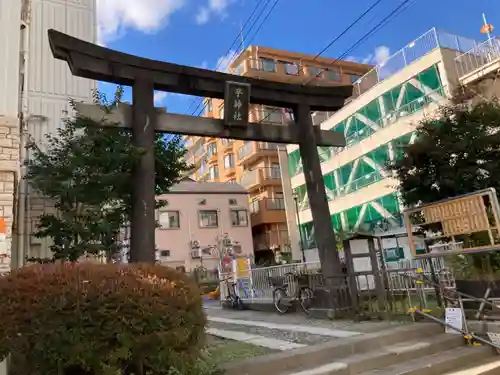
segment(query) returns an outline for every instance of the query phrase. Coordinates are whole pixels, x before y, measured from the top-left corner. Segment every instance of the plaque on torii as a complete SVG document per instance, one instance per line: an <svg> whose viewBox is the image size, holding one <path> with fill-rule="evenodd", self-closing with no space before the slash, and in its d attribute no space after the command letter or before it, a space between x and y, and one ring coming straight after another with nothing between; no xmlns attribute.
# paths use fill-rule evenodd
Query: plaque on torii
<svg viewBox="0 0 500 375"><path fill-rule="evenodd" d="M48 30L50 48L55 58L66 61L73 75L132 87L133 104L121 106L111 113L104 112L101 107L83 103L77 104L77 109L81 115L98 120L105 118L110 123L131 129L133 144L146 150L136 168L131 182L132 192L132 203L130 256L132 262L155 262L155 163L154 150L155 131L189 135L291 144L298 144L305 174L305 179L324 278L331 279L341 274L341 269L328 205L317 147L322 146L341 147L345 146L344 134L321 129L312 124L311 111L338 111L352 93L352 86L324 87L282 83L235 75L147 59L108 49L70 36L55 30ZM154 90L225 100L225 119L217 119L166 113L154 108ZM250 103L291 109L294 121L286 126L248 122L248 111Z"/></svg>

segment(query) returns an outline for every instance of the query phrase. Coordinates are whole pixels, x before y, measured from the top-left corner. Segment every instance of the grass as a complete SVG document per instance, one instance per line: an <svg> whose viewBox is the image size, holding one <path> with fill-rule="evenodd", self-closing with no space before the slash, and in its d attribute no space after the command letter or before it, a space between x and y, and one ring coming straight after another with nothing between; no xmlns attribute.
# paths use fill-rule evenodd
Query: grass
<svg viewBox="0 0 500 375"><path fill-rule="evenodd" d="M262 347L253 345L243 342L219 338L214 336L208 335L207 340L207 354L214 363L220 366L233 361L241 360L271 353L275 351Z"/></svg>

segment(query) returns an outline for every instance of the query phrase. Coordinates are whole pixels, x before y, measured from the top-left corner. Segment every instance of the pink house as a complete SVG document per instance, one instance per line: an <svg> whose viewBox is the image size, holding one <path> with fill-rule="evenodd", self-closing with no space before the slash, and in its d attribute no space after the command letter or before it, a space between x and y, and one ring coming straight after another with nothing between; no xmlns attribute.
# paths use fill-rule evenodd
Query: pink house
<svg viewBox="0 0 500 375"><path fill-rule="evenodd" d="M241 185L233 183L205 182L197 182L190 179L186 179L171 188L170 192L157 198L166 201L167 205L158 211L157 218L160 225L156 232L157 259L160 263L173 267L183 267L186 271L202 266L208 269L216 269L220 256L232 254L244 256L253 256L253 242L248 207L248 199L247 192Z"/></svg>

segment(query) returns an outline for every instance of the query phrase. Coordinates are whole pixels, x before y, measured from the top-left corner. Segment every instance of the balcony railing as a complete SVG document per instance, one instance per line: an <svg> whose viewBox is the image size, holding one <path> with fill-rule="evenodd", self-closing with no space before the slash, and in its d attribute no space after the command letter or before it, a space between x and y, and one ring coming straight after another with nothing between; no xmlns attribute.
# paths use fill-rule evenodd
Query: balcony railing
<svg viewBox="0 0 500 375"><path fill-rule="evenodd" d="M482 67L500 59L500 40L496 37L488 40L476 46L469 51L455 58L455 62L457 70L458 76L462 77Z"/></svg>
<svg viewBox="0 0 500 375"><path fill-rule="evenodd" d="M357 97L369 90L380 82L402 70L407 66L438 48L446 48L464 52L469 51L480 43L475 40L451 34L435 28L433 28L416 39L368 72L356 81L353 85L353 97Z"/></svg>
<svg viewBox="0 0 500 375"><path fill-rule="evenodd" d="M239 148L237 152L238 160L240 160L247 156L251 153L253 152L253 142L246 142L243 146Z"/></svg>
<svg viewBox="0 0 500 375"><path fill-rule="evenodd" d="M240 184L246 188L256 185L261 184L266 181L270 180L274 180L281 181L281 173L279 168L271 167L263 167L247 171L248 172L244 173L240 179Z"/></svg>
<svg viewBox="0 0 500 375"><path fill-rule="evenodd" d="M281 251L289 249L290 243L289 236L287 230L282 230L280 231L271 231L260 234L254 236L254 246L256 250L269 249L280 249Z"/></svg>
<svg viewBox="0 0 500 375"><path fill-rule="evenodd" d="M285 211L285 205L284 198L264 198L259 200L255 200L250 203L250 213L255 214L260 213L262 209L269 211Z"/></svg>

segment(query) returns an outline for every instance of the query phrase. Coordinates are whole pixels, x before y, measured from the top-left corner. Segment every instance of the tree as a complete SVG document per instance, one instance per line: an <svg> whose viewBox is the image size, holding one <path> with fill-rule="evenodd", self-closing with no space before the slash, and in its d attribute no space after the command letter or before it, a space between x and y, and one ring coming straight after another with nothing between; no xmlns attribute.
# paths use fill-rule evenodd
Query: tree
<svg viewBox="0 0 500 375"><path fill-rule="evenodd" d="M45 213L40 218L35 235L40 238L50 237L52 241L51 249L54 259L75 261L85 254L106 254L110 256L119 250L118 231L128 223L131 212L131 194L130 183L132 170L143 151L131 145L131 134L128 130L110 126L102 121L98 122L77 115L73 118L68 118L54 136L50 134L46 136L47 143L42 147L32 142L26 146L31 153L27 166L26 178L31 187L42 196L54 202L57 214ZM157 134L155 146L156 160L156 195L167 193L172 185L178 182L188 166L183 159L185 152L179 137L172 137L167 141L162 134ZM94 94L95 103L109 110L120 104L123 92L120 87L112 101L108 101L105 96L98 92Z"/></svg>
<svg viewBox="0 0 500 375"><path fill-rule="evenodd" d="M423 119L417 131L416 143L404 147L401 158L389 167L396 175L400 182L399 187L404 204L409 207L452 197L492 187L500 193L500 104L495 101L483 101L473 104L469 102L458 102L442 107L434 117ZM485 256L472 256L466 258L480 268ZM488 254L488 258L494 267L500 266L496 254Z"/></svg>

